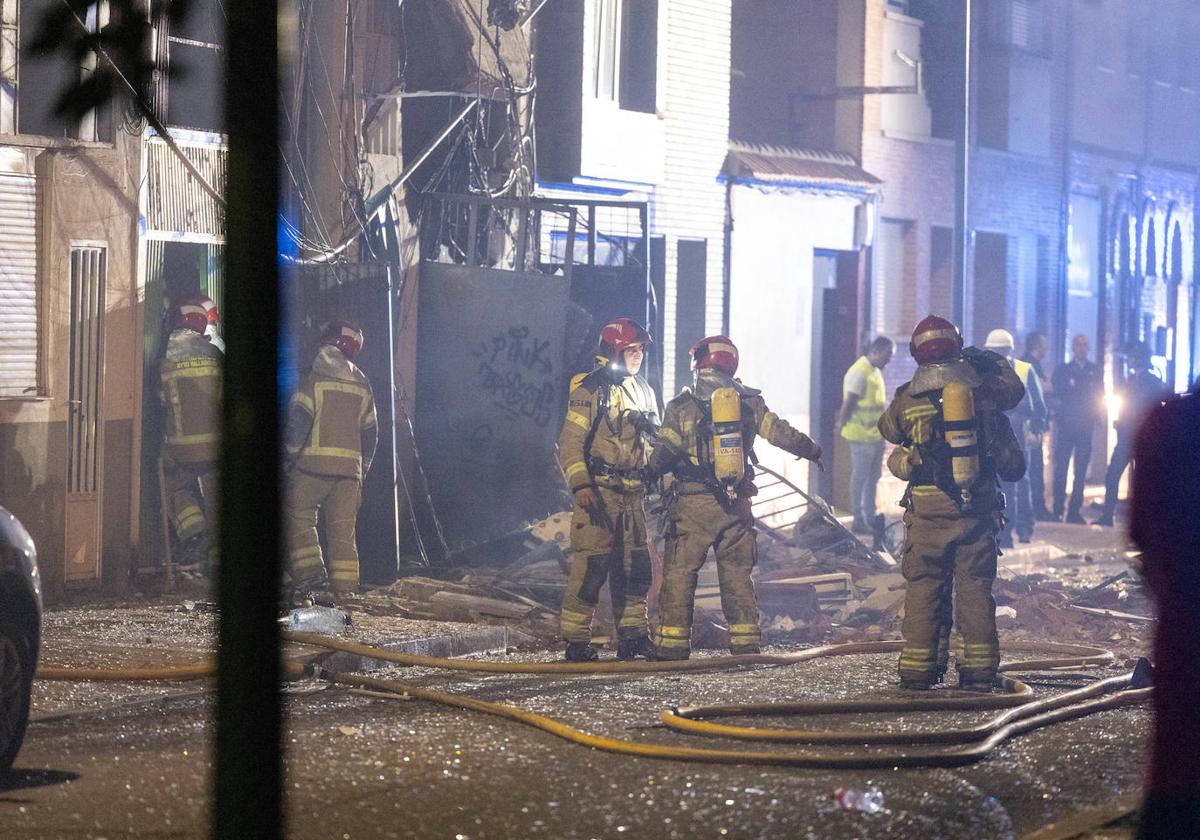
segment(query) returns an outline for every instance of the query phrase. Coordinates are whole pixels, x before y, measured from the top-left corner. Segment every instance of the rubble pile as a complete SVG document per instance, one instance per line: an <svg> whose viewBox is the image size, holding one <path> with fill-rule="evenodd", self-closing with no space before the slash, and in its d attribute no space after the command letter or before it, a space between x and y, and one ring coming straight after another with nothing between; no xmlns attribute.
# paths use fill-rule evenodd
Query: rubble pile
<svg viewBox="0 0 1200 840"><path fill-rule="evenodd" d="M765 644L807 645L897 637L903 617L905 584L895 560L887 553L871 549L824 512L813 509L784 534L765 527L759 538L759 559L755 577ZM469 563L443 571L444 579L411 576L356 599L349 607L373 614L390 614L406 618L502 625L512 628L531 647L553 645L558 639L557 614L568 576L570 512L561 512L532 525L525 531L473 549ZM1009 637L1096 644L1134 653L1146 649L1151 635L1151 606L1137 576L1134 558L1107 558L1107 564L1092 563L1093 558L1057 551L1055 565L1046 564L1044 572L1003 577L996 580L997 626ZM729 643L715 566L709 562L701 572L696 594L692 644L695 649L724 650ZM655 574L649 602L653 614L661 571L662 540L660 524L650 517ZM597 642L613 634L606 587L596 613ZM1103 578L1101 565L1123 567L1129 560L1131 568Z"/></svg>
<svg viewBox="0 0 1200 840"><path fill-rule="evenodd" d="M996 580L997 627L1017 638L1024 637L1096 644L1133 652L1147 649L1152 635L1152 610L1146 590L1131 572L1122 572L1092 587L1080 587L1063 578L1041 573Z"/></svg>
<svg viewBox="0 0 1200 840"><path fill-rule="evenodd" d="M505 589L502 581L485 571L481 573L472 573L457 581L442 580L429 577L405 577L385 588L376 589L344 600L347 609L379 616L393 616L409 619L506 626L520 631L516 637L524 640L526 644L541 647L556 639L558 632L557 608L541 603L518 592Z"/></svg>

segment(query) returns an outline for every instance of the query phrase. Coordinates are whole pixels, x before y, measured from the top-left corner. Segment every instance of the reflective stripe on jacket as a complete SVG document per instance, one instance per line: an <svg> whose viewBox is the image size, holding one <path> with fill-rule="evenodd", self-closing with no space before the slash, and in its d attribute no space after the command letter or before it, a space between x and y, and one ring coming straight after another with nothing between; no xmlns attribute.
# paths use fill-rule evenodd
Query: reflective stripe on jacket
<svg viewBox="0 0 1200 840"><path fill-rule="evenodd" d="M659 417L657 399L652 389L640 376L624 376L615 384L604 369L586 375L572 388L565 418L558 442L558 459L571 492L594 483L629 492L642 490L642 479L633 473L647 466L651 447L629 419L629 411L650 415L656 425ZM629 476L597 476L589 466L595 459L618 471L629 471Z"/></svg>
<svg viewBox="0 0 1200 840"><path fill-rule="evenodd" d="M221 395L221 352L204 337L187 328L172 332L168 340L167 350L160 369L161 399L166 411L164 436L166 456L178 462L192 463L216 461L219 436L218 407Z"/></svg>
<svg viewBox="0 0 1200 840"><path fill-rule="evenodd" d="M306 472L320 475L362 478L368 470L375 451L378 436L376 411L371 388L364 374L334 346L323 346L310 370L304 374L289 407L286 445L294 466Z"/></svg>
<svg viewBox="0 0 1200 840"><path fill-rule="evenodd" d="M712 431L709 404L703 397L711 398L714 387L737 387L741 393L742 445L746 454L752 450L757 436L761 437L771 444L799 457L808 457L817 449L814 442L768 408L762 396L727 377L720 379L714 372L706 371L715 381L699 381L697 394L686 390L668 403L650 471L655 475L678 470L684 475L676 475L683 481L689 481L687 474L699 470L712 472ZM752 488L753 471L747 468L746 483Z"/></svg>
<svg viewBox="0 0 1200 840"><path fill-rule="evenodd" d="M886 389L882 372L872 364L866 356L862 356L848 369L843 382L843 401L850 395L849 382L856 374L866 381L866 391L860 395L854 411L843 427L841 433L843 438L852 442L875 442L881 439L877 425L886 405Z"/></svg>

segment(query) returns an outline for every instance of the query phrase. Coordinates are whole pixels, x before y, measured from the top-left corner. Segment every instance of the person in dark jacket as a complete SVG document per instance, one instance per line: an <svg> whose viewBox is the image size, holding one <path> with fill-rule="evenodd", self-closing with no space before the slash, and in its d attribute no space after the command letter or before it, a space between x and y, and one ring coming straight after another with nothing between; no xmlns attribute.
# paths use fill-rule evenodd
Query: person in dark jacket
<svg viewBox="0 0 1200 840"><path fill-rule="evenodd" d="M1106 473L1106 487L1104 511L1094 524L1104 526L1113 526L1121 479L1132 458L1133 443L1138 429L1148 412L1166 400L1170 392L1152 367L1150 348L1143 343L1138 343L1129 354L1130 372L1121 391L1122 401L1119 415L1114 424L1117 434L1117 440L1111 455Z"/></svg>
<svg viewBox="0 0 1200 840"><path fill-rule="evenodd" d="M1055 518L1061 518L1066 507L1066 522L1086 525L1081 513L1084 488L1092 450L1092 438L1097 425L1105 414L1103 373L1100 367L1088 359L1089 343L1087 336L1080 334L1072 339L1072 361L1056 366L1051 378L1054 403L1053 478L1053 511ZM1067 471L1073 459L1074 475L1069 505L1065 506Z"/></svg>

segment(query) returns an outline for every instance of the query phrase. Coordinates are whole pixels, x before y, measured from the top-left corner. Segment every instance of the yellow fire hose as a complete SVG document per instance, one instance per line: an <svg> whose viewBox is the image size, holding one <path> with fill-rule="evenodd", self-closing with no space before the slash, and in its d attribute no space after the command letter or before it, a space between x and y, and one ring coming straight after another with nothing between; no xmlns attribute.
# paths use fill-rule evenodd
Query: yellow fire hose
<svg viewBox="0 0 1200 840"><path fill-rule="evenodd" d="M372 689L393 694L399 699L418 699L500 717L538 729L579 745L612 753L647 758L704 763L787 766L805 768L862 769L908 767L945 767L960 766L980 761L1007 739L1048 725L1089 715L1097 712L1145 702L1149 699L1150 689L1125 690L1064 706L1059 703L1062 696L1027 704L993 720L991 733L976 745L932 751L846 752L774 752L729 750L661 745L593 735L549 717L507 705L439 692L403 683L349 674L322 673L323 677L336 684ZM1103 681L1106 690L1129 686L1131 674ZM927 733L913 733L905 739L912 744L941 742L924 740Z"/></svg>
<svg viewBox="0 0 1200 840"><path fill-rule="evenodd" d="M668 728L697 735L788 743L877 745L881 744L944 743L965 743L980 741L1013 722L1130 688L1141 690L1149 684L1144 675L1135 671L1125 675L1098 681L1086 686L1051 697L1022 704L976 726L920 733L919 740L910 732L873 732L861 730L831 731L763 728L710 723L705 718L764 716L842 714L839 704L814 702L804 703L750 704L668 709L661 710L661 720ZM898 704L878 703L873 711L890 711ZM907 705L903 710L910 711L913 706Z"/></svg>
<svg viewBox="0 0 1200 840"><path fill-rule="evenodd" d="M935 751L807 752L762 752L659 745L593 735L549 717L504 704L440 692L401 682L323 671L321 676L334 684L381 691L403 699L419 699L505 718L587 747L625 755L681 761L823 768L863 768L960 765L979 761L1007 739L1046 725L1109 709L1145 702L1151 690L1132 685L1135 674L1112 678L1050 698L1029 702L1033 691L1022 681L1002 676L996 680L1003 694L941 697L929 695L900 700L819 701L779 704L749 704L662 710L662 720L669 728L694 734L792 743L881 745L890 744L928 745L976 742L968 746ZM289 641L408 666L488 673L570 675L679 672L727 670L756 665L784 666L824 657L895 652L901 648L899 640L828 645L790 653L709 657L671 662L513 663L447 659L401 653L325 635L288 632L283 635ZM1011 709L976 727L910 734L839 731L776 730L712 723L704 718L737 716L1007 709ZM160 668L75 668L44 666L37 671L40 678L55 680L183 680L212 676L216 666L206 663ZM1005 650L1055 652L1058 657L1003 663L1001 671L1025 671L1109 664L1115 656L1101 648L1045 642L1005 644ZM294 678L309 672L302 663L284 662L285 677Z"/></svg>
<svg viewBox="0 0 1200 840"><path fill-rule="evenodd" d="M210 660L196 663L176 666L100 668L38 665L36 679L51 681L116 681L127 682L150 681L183 681L207 678L216 675L216 664ZM285 679L297 679L307 674L304 664L285 660L281 665Z"/></svg>

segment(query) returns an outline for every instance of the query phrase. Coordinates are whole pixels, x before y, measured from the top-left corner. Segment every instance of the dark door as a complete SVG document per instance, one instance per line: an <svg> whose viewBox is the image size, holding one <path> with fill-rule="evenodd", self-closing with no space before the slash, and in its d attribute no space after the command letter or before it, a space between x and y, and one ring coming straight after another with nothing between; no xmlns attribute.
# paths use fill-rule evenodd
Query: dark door
<svg viewBox="0 0 1200 840"><path fill-rule="evenodd" d="M858 338L860 273L860 253L856 251L819 251L814 254L814 312L820 315L819 334L814 336L814 346L818 348L819 356L813 363L818 375L813 377L812 414L814 421L813 437L825 448L825 471L810 470L810 491L841 505L846 502L830 498L835 486L844 493L849 481L849 460L835 438L834 423L842 398L842 381L846 371L859 356Z"/></svg>
<svg viewBox="0 0 1200 840"><path fill-rule="evenodd" d="M675 389L691 383L691 360L688 351L694 343L705 336L705 318L707 283L707 240L681 240L677 243L677 254L675 348Z"/></svg>

